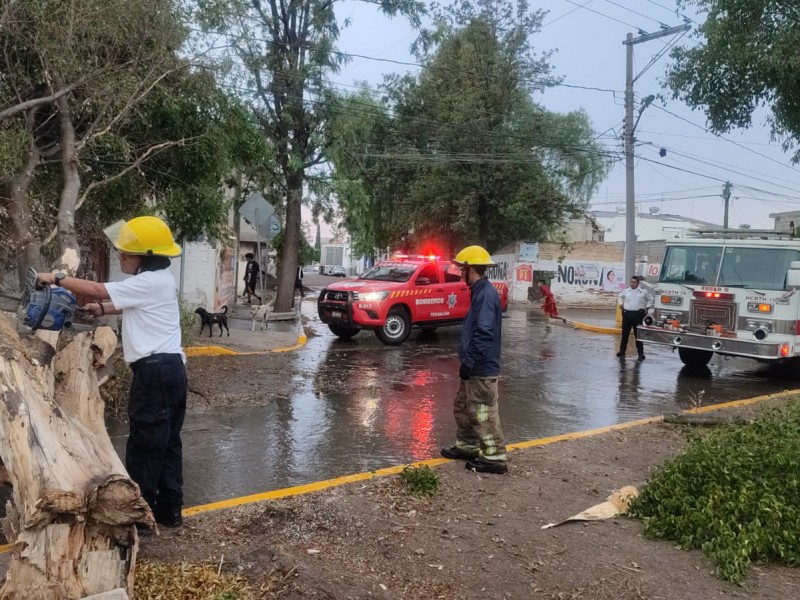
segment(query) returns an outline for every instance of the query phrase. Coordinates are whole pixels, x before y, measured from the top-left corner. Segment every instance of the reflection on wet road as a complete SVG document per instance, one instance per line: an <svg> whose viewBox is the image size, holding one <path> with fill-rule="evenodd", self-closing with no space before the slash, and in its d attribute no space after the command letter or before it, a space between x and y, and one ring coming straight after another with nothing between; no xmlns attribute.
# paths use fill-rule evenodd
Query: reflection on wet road
<svg viewBox="0 0 800 600"><path fill-rule="evenodd" d="M455 351L460 327L441 328L433 334L414 332L407 343L399 347L384 346L368 331L349 341L338 340L314 319L311 325L317 335L310 338L306 347L294 355L298 392L287 397L265 398L264 405L243 407L220 414L188 415L184 431L186 494L188 506L434 457L441 446L453 443L452 399L457 385L458 361ZM714 359L709 369L698 374L685 371L678 358L668 351L648 347L645 363L635 362L635 353L622 362L614 357L616 337L556 326L546 331L538 311L511 308L503 325L503 376L501 380L501 419L508 443L603 426L677 410L698 403L722 402L797 387L792 381L776 379L767 368L751 361ZM304 302L304 312L312 318L315 306L313 300ZM125 440L114 439L121 447Z"/></svg>

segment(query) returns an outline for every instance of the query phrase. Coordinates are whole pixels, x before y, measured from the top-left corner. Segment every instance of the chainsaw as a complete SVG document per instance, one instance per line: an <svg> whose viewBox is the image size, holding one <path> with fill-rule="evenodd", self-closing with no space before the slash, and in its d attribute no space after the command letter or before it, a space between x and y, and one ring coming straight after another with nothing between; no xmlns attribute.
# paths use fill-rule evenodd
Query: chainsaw
<svg viewBox="0 0 800 600"><path fill-rule="evenodd" d="M23 293L19 301L20 318L23 326L31 332L38 330L59 331L65 328L73 327L72 319L77 309L77 300L74 294L61 287L55 287L48 285L42 285L37 282L37 271L31 267L27 272ZM87 326L76 326L76 329L87 329Z"/></svg>

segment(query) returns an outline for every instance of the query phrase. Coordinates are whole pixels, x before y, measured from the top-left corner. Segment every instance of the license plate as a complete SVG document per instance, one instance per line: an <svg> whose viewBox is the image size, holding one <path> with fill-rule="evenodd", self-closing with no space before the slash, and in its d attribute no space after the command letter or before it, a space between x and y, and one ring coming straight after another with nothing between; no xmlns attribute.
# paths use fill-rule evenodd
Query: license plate
<svg viewBox="0 0 800 600"><path fill-rule="evenodd" d="M331 316L332 314L332 318L334 318L338 319L342 318L342 313L338 311L332 311Z"/></svg>

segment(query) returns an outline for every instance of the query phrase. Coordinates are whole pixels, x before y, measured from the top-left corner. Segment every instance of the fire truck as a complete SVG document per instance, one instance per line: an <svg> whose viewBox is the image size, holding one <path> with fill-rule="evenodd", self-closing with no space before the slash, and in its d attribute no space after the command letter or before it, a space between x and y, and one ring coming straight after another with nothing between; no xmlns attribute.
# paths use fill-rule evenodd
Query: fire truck
<svg viewBox="0 0 800 600"><path fill-rule="evenodd" d="M412 327L431 330L441 326L463 323L470 304L469 288L462 279L458 267L435 256L417 256L397 255L391 259L379 263L355 279L332 284L321 291L318 300L319 319L336 335L342 338L351 338L363 329L371 329L382 343L389 345L400 345L409 337ZM505 282L493 282L500 294L502 311L507 310L508 288Z"/></svg>
<svg viewBox="0 0 800 600"><path fill-rule="evenodd" d="M655 289L655 310L638 329L638 338L645 343L676 348L682 362L690 367L706 366L714 354L750 358L774 364L788 364L800 356L800 294L795 293L800 285L800 240L772 232L716 232L685 239L667 240L664 260Z"/></svg>

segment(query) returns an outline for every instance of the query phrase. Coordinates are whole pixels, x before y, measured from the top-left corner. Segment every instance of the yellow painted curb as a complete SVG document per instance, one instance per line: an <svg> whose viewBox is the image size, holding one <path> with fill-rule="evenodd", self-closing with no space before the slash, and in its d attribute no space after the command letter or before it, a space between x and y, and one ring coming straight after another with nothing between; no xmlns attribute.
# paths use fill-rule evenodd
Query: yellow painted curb
<svg viewBox="0 0 800 600"><path fill-rule="evenodd" d="M187 357L210 356L236 356L259 355L287 352L297 350L303 347L307 342L307 337L304 330L301 319L299 319L299 332L296 343L292 346L277 348L269 350L259 351L241 352L218 346L194 346L184 348L184 352Z"/></svg>
<svg viewBox="0 0 800 600"><path fill-rule="evenodd" d="M319 491L329 488L399 473L408 466L404 465L390 467L368 472L353 474L331 479L314 482L307 484L249 495L187 508L182 511L183 516L190 516L207 512L260 502L266 500L272 500L305 494ZM413 463L409 466L416 467L425 465L431 467L453 461L443 458L435 458Z"/></svg>
<svg viewBox="0 0 800 600"><path fill-rule="evenodd" d="M183 516L191 516L213 511L265 501L295 496L319 491L333 487L399 473L408 466L404 464L368 472L353 474L331 479L214 502L187 508L182 511ZM663 421L663 416L656 416L594 429L541 438L508 445L508 450L517 450L560 442L576 440ZM800 394L800 388L766 395L688 410L691 413L701 413L756 404L768 400ZM411 467L427 466L432 467L455 461L443 458L435 458L411 463ZM0 554L10 550L14 544L0 545Z"/></svg>
<svg viewBox="0 0 800 600"><path fill-rule="evenodd" d="M348 475L337 478L230 499L188 508L182 510L184 517L222 509L254 503L266 500L272 500L310 493L346 484L399 473L408 465L401 465L368 472ZM623 430L643 425L662 422L664 416L655 416L599 428L536 439L508 445L508 450L516 450L591 437L614 431ZM782 392L705 407L687 412L704 412L755 404L766 400L778 398L800 393L799 389ZM436 466L454 461L442 457L412 463L411 466Z"/></svg>

